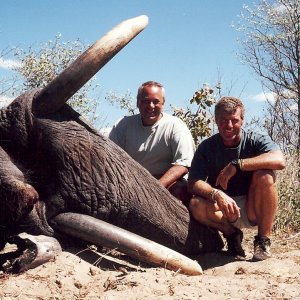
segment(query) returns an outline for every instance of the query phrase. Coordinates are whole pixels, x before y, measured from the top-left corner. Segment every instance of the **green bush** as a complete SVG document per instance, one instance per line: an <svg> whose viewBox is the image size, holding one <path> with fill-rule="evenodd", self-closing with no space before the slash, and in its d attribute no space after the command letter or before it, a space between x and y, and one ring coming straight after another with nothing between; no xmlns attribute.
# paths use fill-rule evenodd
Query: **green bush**
<svg viewBox="0 0 300 300"><path fill-rule="evenodd" d="M190 104L194 106L195 112L190 106L187 109L172 107L173 111L173 115L179 118L184 121L191 132L193 138L196 146L200 143L201 139L206 138L210 136L212 131L211 121L213 117L210 111L210 109L215 102L216 102L213 93L213 89L206 84L204 84L202 88L196 91L193 96L190 100Z"/></svg>

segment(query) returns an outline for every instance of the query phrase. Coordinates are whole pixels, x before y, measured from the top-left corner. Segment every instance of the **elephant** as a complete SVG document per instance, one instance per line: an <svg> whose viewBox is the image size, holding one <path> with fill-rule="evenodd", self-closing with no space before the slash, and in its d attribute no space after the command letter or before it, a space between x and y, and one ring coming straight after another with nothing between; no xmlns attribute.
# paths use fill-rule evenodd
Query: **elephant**
<svg viewBox="0 0 300 300"><path fill-rule="evenodd" d="M110 31L82 54L68 67L44 88L31 90L20 95L8 106L0 110L0 248L4 247L8 238L21 232L37 235L55 237L64 226L56 222L58 216L65 213L75 213L101 220L155 242L187 256L197 255L209 251L219 251L223 246L222 239L217 232L196 222L191 216L186 206L173 196L145 169L114 143L95 129L67 104L67 100L74 94L119 51L147 26L149 20L145 15L124 21Z"/></svg>

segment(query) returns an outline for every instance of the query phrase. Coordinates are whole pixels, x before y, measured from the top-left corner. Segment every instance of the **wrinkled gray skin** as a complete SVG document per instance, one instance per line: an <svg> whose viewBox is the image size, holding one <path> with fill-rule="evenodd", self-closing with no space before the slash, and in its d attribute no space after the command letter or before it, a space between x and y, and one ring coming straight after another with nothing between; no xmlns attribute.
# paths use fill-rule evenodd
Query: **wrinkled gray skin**
<svg viewBox="0 0 300 300"><path fill-rule="evenodd" d="M195 254L205 251L217 250L221 246L219 236L215 233L191 219L186 207L169 193L166 189L143 168L114 143L83 124L76 116L76 112L66 105L59 111L43 118L36 118L31 112L31 103L34 91L19 96L8 108L1 110L0 132L1 136L0 145L0 207L0 224L2 228L2 236L23 231L36 234L54 235L53 231L48 224L52 217L62 212L75 212L90 215L138 234L185 254ZM39 202L32 211L28 213L37 197ZM45 219L42 213L45 208ZM6 242L2 239L2 245Z"/></svg>
<svg viewBox="0 0 300 300"><path fill-rule="evenodd" d="M217 233L199 224L191 218L186 207L176 199L154 178L142 167L111 141L101 135L81 120L79 115L65 103L75 93L119 51L147 25L149 19L145 16L140 16L121 23L105 35L81 55L68 67L41 91L31 91L20 96L8 107L0 110L0 248L3 247L8 236L24 231L30 234L44 234L50 236L56 236L51 219L60 213L71 212L89 215L128 230L185 254L197 254L203 251L218 250L222 245L220 237Z"/></svg>

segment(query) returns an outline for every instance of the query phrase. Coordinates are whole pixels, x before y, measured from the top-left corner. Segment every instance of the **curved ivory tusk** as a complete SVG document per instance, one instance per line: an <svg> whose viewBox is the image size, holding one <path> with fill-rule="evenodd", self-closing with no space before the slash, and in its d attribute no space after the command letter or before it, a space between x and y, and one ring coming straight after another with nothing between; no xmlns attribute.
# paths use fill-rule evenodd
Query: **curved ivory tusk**
<svg viewBox="0 0 300 300"><path fill-rule="evenodd" d="M34 97L32 107L33 113L37 116L42 116L59 110L66 102L73 95L89 80L115 55L125 46L147 26L148 22L148 17L144 15L124 21L115 27L100 39L82 54L68 67Z"/></svg>
<svg viewBox="0 0 300 300"><path fill-rule="evenodd" d="M117 248L119 251L137 259L154 265L164 267L167 269L189 275L199 275L203 274L201 266L195 261L177 252L159 244L123 229L93 217L85 215L73 213L62 213L51 219L51 225L60 231L73 236L95 244L110 248Z"/></svg>

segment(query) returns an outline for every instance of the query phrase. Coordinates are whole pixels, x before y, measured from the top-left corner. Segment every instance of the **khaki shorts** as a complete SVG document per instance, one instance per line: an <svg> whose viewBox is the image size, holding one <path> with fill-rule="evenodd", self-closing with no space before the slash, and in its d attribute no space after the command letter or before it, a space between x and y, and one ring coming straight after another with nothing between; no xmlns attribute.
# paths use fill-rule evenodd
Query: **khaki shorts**
<svg viewBox="0 0 300 300"><path fill-rule="evenodd" d="M245 195L240 196L232 197L236 202L238 206L240 209L240 218L239 218L233 223L231 224L235 227L240 229L247 228L254 228L258 225L253 225L249 220L247 216L246 207L247 196Z"/></svg>
<svg viewBox="0 0 300 300"><path fill-rule="evenodd" d="M245 195L240 196L232 197L236 202L240 209L240 214L241 216L236 222L232 223L234 227L236 227L240 229L245 228L253 228L257 227L257 225L250 222L247 216L246 210L246 206L247 196ZM269 173L274 176L274 180L276 181L277 173L275 170L269 170Z"/></svg>

